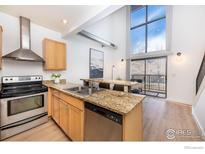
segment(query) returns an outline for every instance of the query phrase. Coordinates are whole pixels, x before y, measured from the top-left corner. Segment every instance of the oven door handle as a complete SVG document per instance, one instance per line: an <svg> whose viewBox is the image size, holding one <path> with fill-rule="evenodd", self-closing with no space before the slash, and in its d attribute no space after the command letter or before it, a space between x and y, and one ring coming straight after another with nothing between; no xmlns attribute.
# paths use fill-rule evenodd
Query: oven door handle
<svg viewBox="0 0 205 154"><path fill-rule="evenodd" d="M3 130L10 129L11 128L20 126L33 121L45 116L49 115L48 114L47 112L40 114L33 117L27 118L23 120L7 125L3 126L2 125L0 129Z"/></svg>
<svg viewBox="0 0 205 154"><path fill-rule="evenodd" d="M26 95L14 97L4 98L1 99L1 102L5 102L16 99L26 98L34 96L45 95L48 93L46 92L40 92L42 93L37 93Z"/></svg>

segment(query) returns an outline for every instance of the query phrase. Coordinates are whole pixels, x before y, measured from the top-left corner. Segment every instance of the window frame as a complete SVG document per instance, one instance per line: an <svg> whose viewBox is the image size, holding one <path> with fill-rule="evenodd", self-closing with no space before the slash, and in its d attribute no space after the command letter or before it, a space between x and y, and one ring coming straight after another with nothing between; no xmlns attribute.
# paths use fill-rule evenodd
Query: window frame
<svg viewBox="0 0 205 154"><path fill-rule="evenodd" d="M166 100L167 96L167 92L168 94L167 90L167 86L168 82L167 83L168 73L168 57L166 56L161 56L157 57L152 57L148 58L134 59L130 60L130 65L132 61L144 61L144 74L140 74L138 75L143 75L145 76L144 83L144 87L146 90L145 85L146 87L146 82L147 78L146 80L147 72L147 65L146 61L152 59L159 59L164 58L165 60L165 75L164 73L165 79L165 96L163 97L158 97L160 98L165 98ZM130 73L132 73L130 69L129 72L130 70L129 75L129 79L131 79L132 74ZM145 89L145 95L155 97L157 97L159 96L147 95L146 91L147 92Z"/></svg>
<svg viewBox="0 0 205 154"><path fill-rule="evenodd" d="M129 22L130 20L129 27L130 34L132 30L140 27L145 26L145 52L143 53L133 53L133 50L131 50L131 53L129 54L133 55L137 55L151 53L160 52L158 51L147 52L148 34L148 25L152 23L160 20L165 19L166 25L165 32L166 30L166 36L167 34L167 19L166 21L167 17L167 7L165 10L165 15L162 17L161 17L148 21L148 5L144 5L144 6L142 6L136 9L135 11L137 11L143 8L144 7L145 7L145 23L135 26L131 27L131 5L129 11L130 11L129 16L130 19ZM162 51L166 51L167 49L167 36L165 37L166 41L165 39L166 44L165 45L165 49L163 50L159 50ZM133 49L132 48L132 45L130 41L131 48L129 49Z"/></svg>
<svg viewBox="0 0 205 154"><path fill-rule="evenodd" d="M147 58L151 58L167 56L167 62L168 60L168 56L173 54L174 52L171 50L172 46L171 47L172 41L172 30L173 22L172 24L173 18L172 20L173 14L173 6L169 5L165 5L166 7L166 49L162 51L158 51L145 53L133 53L131 45L131 29L130 31L131 23L131 6L129 5L127 6L126 7L126 56L127 60L126 61L126 80L130 80L130 68L131 60L138 60Z"/></svg>

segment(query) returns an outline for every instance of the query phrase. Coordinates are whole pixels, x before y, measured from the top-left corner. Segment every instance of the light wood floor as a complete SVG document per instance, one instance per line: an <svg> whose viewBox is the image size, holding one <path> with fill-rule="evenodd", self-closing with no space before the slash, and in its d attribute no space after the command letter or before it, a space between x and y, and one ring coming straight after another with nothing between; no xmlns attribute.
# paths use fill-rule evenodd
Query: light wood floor
<svg viewBox="0 0 205 154"><path fill-rule="evenodd" d="M16 135L5 140L6 141L69 141L69 140L65 134L62 131L55 123L54 121L50 119L48 123L43 124L34 128L24 132Z"/></svg>
<svg viewBox="0 0 205 154"><path fill-rule="evenodd" d="M201 141L200 132L194 120L192 115L191 106L180 104L179 103L167 102L163 99L156 98L146 97L143 104L144 108L144 117L143 121L144 127L144 140L147 141ZM168 139L166 133L167 129L171 129L177 132L178 135L173 135L176 137L173 139ZM186 135L182 135L181 131L184 131Z"/></svg>
<svg viewBox="0 0 205 154"><path fill-rule="evenodd" d="M201 141L200 134L196 124L192 116L191 111L191 107L183 105L170 102L165 102L165 100L156 98L147 97L144 101L143 105L144 115L143 121L144 127L144 140L147 141ZM5 141L70 141L66 136L56 124L50 119L48 123L47 123L27 131L9 138ZM186 136L176 135L176 138L171 140L167 139L166 134L165 135L166 130L171 128L178 131L182 130L186 130L191 131L192 134L190 136Z"/></svg>

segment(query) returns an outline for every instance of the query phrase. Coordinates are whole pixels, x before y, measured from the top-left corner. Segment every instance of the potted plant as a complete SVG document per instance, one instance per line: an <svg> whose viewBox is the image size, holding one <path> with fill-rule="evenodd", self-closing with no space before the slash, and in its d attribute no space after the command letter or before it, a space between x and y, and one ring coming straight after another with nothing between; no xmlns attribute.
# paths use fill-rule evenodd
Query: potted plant
<svg viewBox="0 0 205 154"><path fill-rule="evenodd" d="M61 75L60 73L53 73L51 77L54 79L54 83L56 84L60 83L60 79Z"/></svg>

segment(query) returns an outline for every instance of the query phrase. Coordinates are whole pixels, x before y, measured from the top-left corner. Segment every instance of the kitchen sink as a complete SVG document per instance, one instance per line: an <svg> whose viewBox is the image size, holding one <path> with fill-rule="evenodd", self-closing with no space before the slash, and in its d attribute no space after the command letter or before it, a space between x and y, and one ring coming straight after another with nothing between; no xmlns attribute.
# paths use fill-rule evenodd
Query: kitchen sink
<svg viewBox="0 0 205 154"><path fill-rule="evenodd" d="M80 87L75 87L64 89L65 90L72 93L78 94L84 96L86 96L99 91L102 91L103 89L92 88L92 92L90 94L89 89L89 87L85 86L78 86Z"/></svg>

